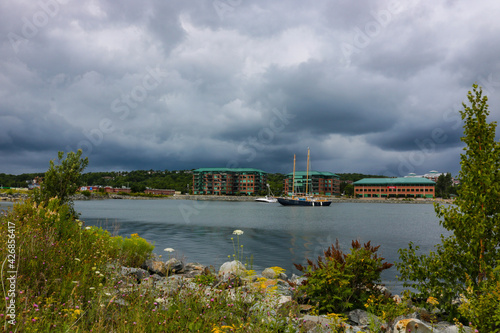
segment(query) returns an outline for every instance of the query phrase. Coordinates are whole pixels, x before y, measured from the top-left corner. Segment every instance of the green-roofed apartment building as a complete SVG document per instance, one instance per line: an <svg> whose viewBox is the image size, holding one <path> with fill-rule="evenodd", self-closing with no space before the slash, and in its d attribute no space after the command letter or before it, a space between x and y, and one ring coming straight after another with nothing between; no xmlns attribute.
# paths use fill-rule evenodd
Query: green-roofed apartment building
<svg viewBox="0 0 500 333"><path fill-rule="evenodd" d="M267 181L267 173L259 169L247 168L201 168L193 171L193 194L224 195L246 194L251 195L257 194L262 191L267 191L266 185Z"/></svg>
<svg viewBox="0 0 500 333"><path fill-rule="evenodd" d="M420 177L406 177L402 178L365 178L353 183L355 196L359 198L433 198L435 195L435 182L426 178Z"/></svg>
<svg viewBox="0 0 500 333"><path fill-rule="evenodd" d="M329 196L340 195L340 183L339 176L330 172L309 171L308 173L305 171L297 171L295 174L295 186L292 190L293 177L293 173L287 174L284 181L284 193L292 194L292 192L296 194L306 194L306 183L307 185L307 190L308 194Z"/></svg>

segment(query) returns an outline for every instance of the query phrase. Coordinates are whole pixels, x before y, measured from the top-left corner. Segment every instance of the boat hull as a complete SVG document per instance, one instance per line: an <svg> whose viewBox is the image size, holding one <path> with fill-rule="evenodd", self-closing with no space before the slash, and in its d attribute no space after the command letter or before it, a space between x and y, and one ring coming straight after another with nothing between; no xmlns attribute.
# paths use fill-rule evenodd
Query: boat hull
<svg viewBox="0 0 500 333"><path fill-rule="evenodd" d="M272 197L266 197L264 198L259 198L255 199L256 202L271 203L276 203L277 201L277 199Z"/></svg>
<svg viewBox="0 0 500 333"><path fill-rule="evenodd" d="M331 201L319 201L300 199L294 199L278 198L278 202L282 205L287 206L309 206L316 207L329 206L331 205Z"/></svg>

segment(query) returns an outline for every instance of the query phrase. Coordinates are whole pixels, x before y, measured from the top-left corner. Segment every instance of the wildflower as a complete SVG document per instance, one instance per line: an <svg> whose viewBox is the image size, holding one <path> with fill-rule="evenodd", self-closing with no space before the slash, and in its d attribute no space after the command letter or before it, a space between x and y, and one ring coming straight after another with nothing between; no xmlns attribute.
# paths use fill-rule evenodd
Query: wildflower
<svg viewBox="0 0 500 333"><path fill-rule="evenodd" d="M138 233L133 233L135 234L131 234L131 237L139 237Z"/></svg>
<svg viewBox="0 0 500 333"><path fill-rule="evenodd" d="M100 274L100 271L97 271L94 273L99 274Z"/></svg>
<svg viewBox="0 0 500 333"><path fill-rule="evenodd" d="M234 229L233 234L238 235L242 235L244 232L241 230L235 230Z"/></svg>
<svg viewBox="0 0 500 333"><path fill-rule="evenodd" d="M91 228L92 227L88 226L84 228L87 230L90 230Z"/></svg>
<svg viewBox="0 0 500 333"><path fill-rule="evenodd" d="M80 259L78 258L73 258L77 261L80 261Z"/></svg>
<svg viewBox="0 0 500 333"><path fill-rule="evenodd" d="M164 251L169 252L173 252L176 251L172 248L165 248Z"/></svg>
<svg viewBox="0 0 500 333"><path fill-rule="evenodd" d="M95 289L95 287L91 287L88 289L93 290Z"/></svg>
<svg viewBox="0 0 500 333"><path fill-rule="evenodd" d="M431 297L428 298L426 302L432 305L438 305L439 303L436 298L431 296Z"/></svg>

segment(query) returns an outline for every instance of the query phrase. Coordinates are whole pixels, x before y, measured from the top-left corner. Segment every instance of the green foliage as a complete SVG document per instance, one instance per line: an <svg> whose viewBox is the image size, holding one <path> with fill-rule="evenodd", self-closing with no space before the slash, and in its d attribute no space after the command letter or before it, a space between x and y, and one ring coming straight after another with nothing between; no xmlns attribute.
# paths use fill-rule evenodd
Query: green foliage
<svg viewBox="0 0 500 333"><path fill-rule="evenodd" d="M37 177L39 178L43 177L43 173L27 173L19 175L11 175L3 173L0 173L0 187L19 187L19 188L23 187L27 187L27 184Z"/></svg>
<svg viewBox="0 0 500 333"><path fill-rule="evenodd" d="M370 241L362 246L358 241L353 241L350 254L344 254L341 250L337 240L336 244L324 251L324 258L318 257L317 264L308 259L308 267L298 264L294 264L299 271L303 272L308 280L299 288L306 293L313 305L317 305L318 310L323 313L342 312L362 307L371 295L377 295L381 292L375 285L380 282L381 271L390 268L392 264L381 262L385 259L377 256L378 247L371 246Z"/></svg>
<svg viewBox="0 0 500 333"><path fill-rule="evenodd" d="M450 173L446 173L446 176L445 174L441 174L438 178L437 182L436 183L436 196L444 198L449 198L450 194L451 194L453 189L453 185L452 178Z"/></svg>
<svg viewBox="0 0 500 333"><path fill-rule="evenodd" d="M464 124L464 136L461 140L466 143L465 154L461 154L461 170L459 176L461 183L457 198L452 206L435 205L436 214L441 218L440 224L452 233L449 237L441 236L441 243L427 255L417 253L419 248L410 243L409 248L399 250L401 262L397 266L405 285L416 289L421 297L436 296L442 308L447 309L452 317L457 312L456 306L452 305L452 300L465 293L467 284L474 293L483 293L480 287L485 277L490 275L494 268L498 266L500 255L500 143L495 140L496 122L487 123L486 119L489 114L486 96L482 96L482 90L473 84L473 94L469 91L468 96L470 107L463 103L464 109L461 113Z"/></svg>
<svg viewBox="0 0 500 333"><path fill-rule="evenodd" d="M459 308L460 314L469 319L473 326L477 328L481 332L500 332L500 269L498 266L494 271L487 276L487 278L480 282L476 289L473 289L470 283L464 296L463 301Z"/></svg>
<svg viewBox="0 0 500 333"><path fill-rule="evenodd" d="M151 257L152 252L154 249L154 245L142 238L137 234L132 234L130 238L124 238L120 236L111 237L110 241L112 245L113 250L117 251L117 255L118 259L122 265L129 267L141 267L145 260Z"/></svg>
<svg viewBox="0 0 500 333"><path fill-rule="evenodd" d="M211 286L215 283L216 279L216 278L214 275L210 274L203 274L194 277L193 280L194 283L199 284L206 286Z"/></svg>
<svg viewBox="0 0 500 333"><path fill-rule="evenodd" d="M39 204L44 203L44 204L48 203L51 198L58 198L61 204L67 204L70 208L70 213L76 216L76 214L73 209L72 202L70 197L77 192L81 184L81 174L88 164L88 158L81 158L82 154L82 150L78 150L77 154L73 152L68 152L63 160L64 152L59 152L57 166L51 159L49 168L46 173L39 189L38 188L33 190L33 199Z"/></svg>
<svg viewBox="0 0 500 333"><path fill-rule="evenodd" d="M368 313L375 315L383 321L389 323L393 323L396 318L400 316L405 315L411 312L410 308L409 308L405 302L397 303L394 299L383 294L379 294L377 295L370 295L365 304L364 305Z"/></svg>
<svg viewBox="0 0 500 333"><path fill-rule="evenodd" d="M188 184L191 189L193 178L192 172L186 170L182 171L154 170L137 170L133 171L111 172L96 172L86 173L82 175L83 182L88 185L96 185L117 187L126 186L130 186L133 193L142 193L146 188L167 189L172 189L183 192L187 192Z"/></svg>

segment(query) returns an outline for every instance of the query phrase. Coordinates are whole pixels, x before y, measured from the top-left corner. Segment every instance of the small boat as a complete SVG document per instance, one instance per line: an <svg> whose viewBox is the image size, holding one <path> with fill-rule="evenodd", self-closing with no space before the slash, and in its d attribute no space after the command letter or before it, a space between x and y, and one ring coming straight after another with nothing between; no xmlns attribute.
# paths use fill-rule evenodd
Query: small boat
<svg viewBox="0 0 500 333"><path fill-rule="evenodd" d="M332 201L325 199L321 198L317 198L308 195L308 178L309 168L310 152L308 147L307 165L306 188L306 196L298 196L294 194L295 182L295 154L294 157L293 178L292 183L292 196L288 198L278 198L279 203L284 206L313 206L311 207L319 206L317 207L326 206L331 206Z"/></svg>
<svg viewBox="0 0 500 333"><path fill-rule="evenodd" d="M268 188L268 195L267 195L263 198L258 198L254 200L258 202L271 203L276 203L278 200L272 196L271 190L270 189L270 185L268 184L266 184Z"/></svg>

